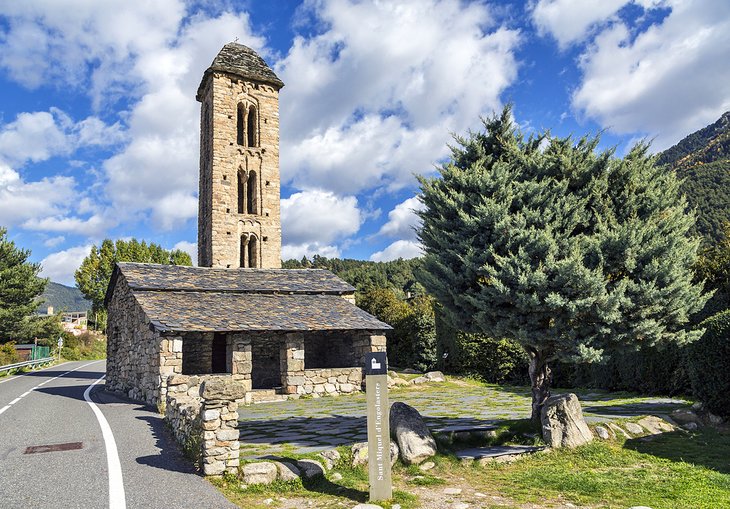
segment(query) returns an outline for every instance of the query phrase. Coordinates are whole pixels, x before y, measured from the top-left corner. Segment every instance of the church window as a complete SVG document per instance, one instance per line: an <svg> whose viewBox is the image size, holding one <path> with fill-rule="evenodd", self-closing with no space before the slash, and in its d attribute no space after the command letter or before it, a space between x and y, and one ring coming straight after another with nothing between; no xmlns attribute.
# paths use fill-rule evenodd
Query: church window
<svg viewBox="0 0 730 509"><path fill-rule="evenodd" d="M239 170L238 174L237 185L237 193L238 213L241 214L245 213L244 206L245 202L246 186L245 178L243 172Z"/></svg>
<svg viewBox="0 0 730 509"><path fill-rule="evenodd" d="M237 144L243 147L245 139L245 126L244 124L245 108L243 104L238 104L237 113Z"/></svg>
<svg viewBox="0 0 730 509"><path fill-rule="evenodd" d="M250 171L246 183L246 213L251 214L255 214L256 212L256 174L254 171Z"/></svg>
<svg viewBox="0 0 730 509"><path fill-rule="evenodd" d="M247 267L247 238L244 234L240 238L240 254L239 267L243 268Z"/></svg>
<svg viewBox="0 0 730 509"><path fill-rule="evenodd" d="M251 106L248 113L247 122L247 133L248 139L247 139L249 147L254 147L258 146L256 142L256 111L254 106Z"/></svg>
<svg viewBox="0 0 730 509"><path fill-rule="evenodd" d="M248 241L247 249L248 267L253 268L258 267L258 249L257 240L255 236L251 236Z"/></svg>

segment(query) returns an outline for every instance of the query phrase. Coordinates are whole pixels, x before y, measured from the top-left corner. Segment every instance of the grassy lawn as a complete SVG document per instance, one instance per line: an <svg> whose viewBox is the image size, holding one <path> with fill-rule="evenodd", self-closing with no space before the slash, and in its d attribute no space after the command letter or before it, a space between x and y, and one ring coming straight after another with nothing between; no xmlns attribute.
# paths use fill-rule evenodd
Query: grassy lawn
<svg viewBox="0 0 730 509"><path fill-rule="evenodd" d="M709 429L690 433L676 432L647 438L593 443L574 450L558 450L536 454L508 464L462 464L447 452L434 458L437 467L423 473L416 467L395 466L393 474L394 500L380 505L387 508L397 503L404 509L448 507L453 502L466 502L472 507L541 507L550 508L567 507L566 502L580 507L621 508L643 505L658 509L716 509L730 506L730 435ZM233 476L213 481L237 505L247 508L266 507L293 508L310 507L333 508L350 507L367 499L367 475L365 469L350 467L349 448L340 447L343 459L328 476L336 472L343 476L341 480L322 479L315 482L280 484L269 487L254 486L241 490L240 481ZM462 488L460 495L444 495L445 487Z"/></svg>

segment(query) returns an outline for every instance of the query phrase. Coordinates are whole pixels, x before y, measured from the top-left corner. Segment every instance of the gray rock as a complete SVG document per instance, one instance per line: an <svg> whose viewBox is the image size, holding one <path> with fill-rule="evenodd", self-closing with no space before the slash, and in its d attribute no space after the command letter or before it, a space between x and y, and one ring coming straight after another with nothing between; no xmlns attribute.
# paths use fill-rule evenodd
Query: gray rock
<svg viewBox="0 0 730 509"><path fill-rule="evenodd" d="M543 437L546 443L552 448L567 447L576 447L592 441L593 437L583 417L579 400L575 394L567 394L551 396L546 402L542 410L541 418Z"/></svg>
<svg viewBox="0 0 730 509"><path fill-rule="evenodd" d="M449 495L458 495L462 493L462 489L460 488L445 488L443 491L444 494Z"/></svg>
<svg viewBox="0 0 730 509"><path fill-rule="evenodd" d="M646 432L645 431L639 424L629 422L624 424L625 427L628 432L634 435L644 434Z"/></svg>
<svg viewBox="0 0 730 509"><path fill-rule="evenodd" d="M610 429L616 433L620 433L624 438L629 439L631 438L629 434L627 432L617 425L613 423L609 423L608 426Z"/></svg>
<svg viewBox="0 0 730 509"><path fill-rule="evenodd" d="M365 503L360 503L353 507L352 509L384 509L380 506L375 504Z"/></svg>
<svg viewBox="0 0 730 509"><path fill-rule="evenodd" d="M698 416L692 410L682 409L676 409L671 414L671 418L678 423L683 424L689 422L693 422L697 423L699 420Z"/></svg>
<svg viewBox="0 0 730 509"><path fill-rule="evenodd" d="M343 480L341 479L343 478L342 474L338 473L333 473L330 478L330 480L335 481Z"/></svg>
<svg viewBox="0 0 730 509"><path fill-rule="evenodd" d="M396 402L391 405L389 422L391 435L397 443L400 450L400 456L405 464L418 464L435 455L437 451L436 443L418 411L414 408L402 402Z"/></svg>
<svg viewBox="0 0 730 509"><path fill-rule="evenodd" d="M435 463L431 461L427 461L429 462L425 462L419 466L419 469L424 472L432 469L435 467Z"/></svg>
<svg viewBox="0 0 730 509"><path fill-rule="evenodd" d="M715 415L711 413L708 413L707 416L708 421L713 425L718 425L722 423L723 422L723 418L719 416Z"/></svg>
<svg viewBox="0 0 730 509"><path fill-rule="evenodd" d="M692 431L697 430L698 428L698 424L695 422L688 422L682 425L682 426L685 430Z"/></svg>
<svg viewBox="0 0 730 509"><path fill-rule="evenodd" d="M698 401L694 403L693 403L691 407L693 410L698 411L703 410L704 408L704 406L702 402Z"/></svg>
<svg viewBox="0 0 730 509"><path fill-rule="evenodd" d="M308 459L298 460L297 465L300 470L303 477L309 479L326 475L325 474L325 468L320 462L313 460Z"/></svg>
<svg viewBox="0 0 730 509"><path fill-rule="evenodd" d="M322 457L324 465L327 469L327 470L331 470L337 463L341 458L340 453L334 449L330 449L332 450L327 450L320 453L319 452L319 456Z"/></svg>
<svg viewBox="0 0 730 509"><path fill-rule="evenodd" d="M300 470L296 466L291 463L287 462L275 462L278 472L278 476L279 480L286 481L292 481L301 478Z"/></svg>
<svg viewBox="0 0 730 509"><path fill-rule="evenodd" d="M597 435L603 440L608 440L612 438L611 434L608 429L602 426L596 426L595 429Z"/></svg>
<svg viewBox="0 0 730 509"><path fill-rule="evenodd" d="M254 484L269 484L277 480L278 470L275 464L268 462L256 462L244 465L241 470L244 482L249 485Z"/></svg>
<svg viewBox="0 0 730 509"><path fill-rule="evenodd" d="M435 382L441 382L445 381L445 377L442 372L438 371L433 371L425 374L424 377L430 381Z"/></svg>
<svg viewBox="0 0 730 509"><path fill-rule="evenodd" d="M652 434L657 434L674 431L674 427L662 419L658 417L654 416L646 416L638 421L638 424L647 430Z"/></svg>
<svg viewBox="0 0 730 509"><path fill-rule="evenodd" d="M409 383L414 384L422 384L428 382L429 380L423 376L420 376L415 378Z"/></svg>
<svg viewBox="0 0 730 509"><path fill-rule="evenodd" d="M352 465L355 466L368 464L368 459L369 455L367 442L361 442L353 445L351 449L353 457ZM395 442L390 442L390 452L391 466L393 466L397 460L399 455L399 448Z"/></svg>

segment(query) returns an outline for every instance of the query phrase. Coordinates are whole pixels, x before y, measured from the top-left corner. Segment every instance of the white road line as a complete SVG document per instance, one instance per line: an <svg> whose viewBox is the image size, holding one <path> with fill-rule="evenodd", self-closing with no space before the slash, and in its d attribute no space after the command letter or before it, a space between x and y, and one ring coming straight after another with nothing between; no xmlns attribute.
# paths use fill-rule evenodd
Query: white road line
<svg viewBox="0 0 730 509"><path fill-rule="evenodd" d="M105 444L109 477L109 509L126 509L126 504L122 473L118 452L113 434L108 422L99 408L90 398L90 392L93 387L104 379L105 375L87 387L84 393L84 397L92 409L97 419L102 430L102 434Z"/></svg>
<svg viewBox="0 0 730 509"><path fill-rule="evenodd" d="M31 373L37 373L46 370L56 368L60 366L68 363L72 361L67 361L62 363L37 370L33 370L29 372L18 375L13 376L9 378L2 380L0 380L0 384L7 382Z"/></svg>
<svg viewBox="0 0 730 509"><path fill-rule="evenodd" d="M7 410L13 405L32 392L38 388L54 380L64 376L72 372L80 369L100 361L94 361L68 371L62 374L55 377L49 379L37 385L16 398L7 405L0 409L0 414L4 413Z"/></svg>

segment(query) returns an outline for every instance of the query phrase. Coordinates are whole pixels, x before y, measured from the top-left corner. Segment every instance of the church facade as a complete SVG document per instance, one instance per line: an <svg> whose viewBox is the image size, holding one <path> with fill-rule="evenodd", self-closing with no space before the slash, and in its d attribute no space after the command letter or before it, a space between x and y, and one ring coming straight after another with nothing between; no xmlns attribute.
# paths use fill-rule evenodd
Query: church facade
<svg viewBox="0 0 730 509"><path fill-rule="evenodd" d="M165 401L168 376L227 374L248 393L263 390L287 394L308 394L350 392L361 389L363 360L367 352L385 351L385 331L391 327L354 306L354 288L326 270L281 270L281 248L278 92L284 85L258 54L243 45L232 43L225 45L204 74L196 96L201 105L201 132L198 235L198 268L134 263L117 263L105 299L108 311L107 389L156 405Z"/></svg>

